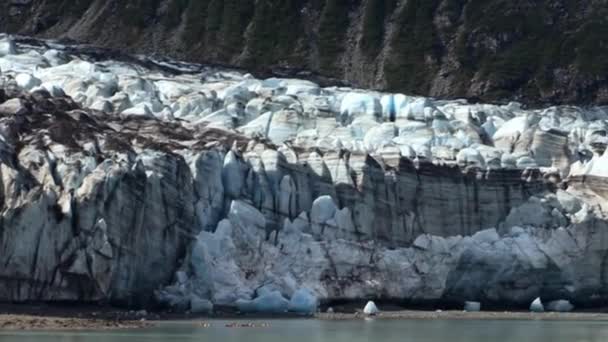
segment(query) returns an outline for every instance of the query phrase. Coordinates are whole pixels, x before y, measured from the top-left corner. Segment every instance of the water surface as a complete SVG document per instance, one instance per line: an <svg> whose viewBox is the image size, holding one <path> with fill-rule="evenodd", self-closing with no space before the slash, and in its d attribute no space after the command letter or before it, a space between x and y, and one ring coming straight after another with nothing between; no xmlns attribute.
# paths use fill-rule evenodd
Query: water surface
<svg viewBox="0 0 608 342"><path fill-rule="evenodd" d="M205 328L194 322L164 322L155 327L141 330L53 332L0 331L0 342L143 342L158 341L261 342L354 342L375 340L385 342L474 342L478 341L491 342L608 342L608 322L572 321L519 321L433 320L388 320L342 321L303 320L283 320L253 321L257 323L269 323L267 328L226 328L227 321L208 321L212 326Z"/></svg>

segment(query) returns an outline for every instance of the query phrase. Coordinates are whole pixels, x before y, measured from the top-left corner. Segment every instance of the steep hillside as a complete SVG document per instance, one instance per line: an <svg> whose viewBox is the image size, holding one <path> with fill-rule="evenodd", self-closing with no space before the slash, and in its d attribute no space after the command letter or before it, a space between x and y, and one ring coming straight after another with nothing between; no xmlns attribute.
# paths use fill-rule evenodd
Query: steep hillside
<svg viewBox="0 0 608 342"><path fill-rule="evenodd" d="M442 97L464 97L489 101L519 100L530 104L547 103L587 103L604 104L608 102L608 37L607 4L605 0L278 0L255 1L251 0L10 0L0 3L0 31L58 38L69 38L113 48L125 48L130 52L157 53L197 62L210 62L236 65L260 72L269 71L311 72L343 80L358 86Z"/></svg>

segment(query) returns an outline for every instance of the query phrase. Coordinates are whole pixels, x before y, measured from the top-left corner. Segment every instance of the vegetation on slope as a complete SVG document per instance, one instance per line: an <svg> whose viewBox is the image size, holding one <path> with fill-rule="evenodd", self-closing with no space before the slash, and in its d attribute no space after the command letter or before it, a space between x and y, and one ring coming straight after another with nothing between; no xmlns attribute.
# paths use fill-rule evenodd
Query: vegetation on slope
<svg viewBox="0 0 608 342"><path fill-rule="evenodd" d="M247 65L273 64L288 60L295 48L300 35L303 28L300 16L302 8L302 2L297 0L267 0L259 3L256 7L247 37L247 43L250 54L246 62Z"/></svg>
<svg viewBox="0 0 608 342"><path fill-rule="evenodd" d="M385 31L387 26L386 24L396 5L397 0L369 0L365 6L365 11L363 21L363 26L362 35L360 40L361 44L361 48L365 55L372 58L376 56L381 48L384 40Z"/></svg>
<svg viewBox="0 0 608 342"><path fill-rule="evenodd" d="M320 71L335 76L340 68L339 65L341 55L345 53L346 45L345 40L349 23L349 12L351 0L327 0L321 14L318 33L319 67Z"/></svg>
<svg viewBox="0 0 608 342"><path fill-rule="evenodd" d="M329 76L362 82L357 86L374 87L380 85L399 92L452 97L475 97L491 101L508 99L578 102L608 103L608 0L264 0L34 0L19 5L0 1L0 31L56 37L61 35L113 47L126 47L131 52L157 52L195 61L239 64L253 70L284 66L306 69ZM371 71L375 75L361 75L361 70Z"/></svg>
<svg viewBox="0 0 608 342"><path fill-rule="evenodd" d="M390 88L401 89L409 93L429 93L431 77L436 71L436 65L432 60L436 60L441 52L437 37L437 32L433 22L433 16L441 0L409 0L399 14L397 23L398 31L394 36L391 42L392 50L385 67L385 77Z"/></svg>

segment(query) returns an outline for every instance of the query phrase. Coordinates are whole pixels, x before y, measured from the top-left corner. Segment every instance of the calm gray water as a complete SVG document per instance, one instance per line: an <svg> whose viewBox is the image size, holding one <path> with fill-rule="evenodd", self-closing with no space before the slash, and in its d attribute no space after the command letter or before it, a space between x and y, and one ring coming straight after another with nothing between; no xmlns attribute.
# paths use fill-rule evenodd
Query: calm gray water
<svg viewBox="0 0 608 342"><path fill-rule="evenodd" d="M438 320L390 321L386 320L358 321L281 320L270 320L268 328L225 328L225 321L211 321L212 326L208 328L197 327L193 322L163 323L157 327L143 330L86 332L14 332L0 331L0 342L139 342L170 341L229 342L233 341L252 342L356 342L360 341L405 342L474 342L478 341L489 342L604 342L608 341L608 322L540 321L459 321Z"/></svg>

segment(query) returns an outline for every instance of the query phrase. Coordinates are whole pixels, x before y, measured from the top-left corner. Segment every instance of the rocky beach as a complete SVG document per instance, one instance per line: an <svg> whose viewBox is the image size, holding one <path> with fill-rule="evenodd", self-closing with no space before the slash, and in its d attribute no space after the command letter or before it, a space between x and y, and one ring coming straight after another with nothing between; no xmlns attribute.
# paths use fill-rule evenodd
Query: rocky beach
<svg viewBox="0 0 608 342"><path fill-rule="evenodd" d="M176 313L164 311L148 312L144 310L136 311L90 305L79 305L73 306L41 304L23 304L15 305L1 304L0 309L0 331L6 332L15 331L41 331L45 332L78 331L104 331L146 329L177 323L186 326L207 328L216 327L230 329L259 328L270 328L276 319L298 321L304 319L314 319L323 321L392 320L424 320L451 321L455 320L498 321L561 321L608 322L608 314L590 311L584 312L555 312L537 313L522 311L497 311L469 312L458 310L406 310L393 307L389 310L380 312L373 316L366 315L359 309L336 310L335 312L320 312L310 316L303 316L295 314L247 314L232 312L216 312L210 316L206 314Z"/></svg>
<svg viewBox="0 0 608 342"><path fill-rule="evenodd" d="M48 316L44 316L4 315L0 315L0 330L7 331L16 331L20 330L35 331L40 330L44 331L83 330L133 329L140 328L149 327L149 324L137 322L118 322L109 320L93 319L65 318L56 318Z"/></svg>

